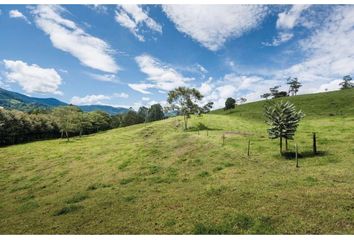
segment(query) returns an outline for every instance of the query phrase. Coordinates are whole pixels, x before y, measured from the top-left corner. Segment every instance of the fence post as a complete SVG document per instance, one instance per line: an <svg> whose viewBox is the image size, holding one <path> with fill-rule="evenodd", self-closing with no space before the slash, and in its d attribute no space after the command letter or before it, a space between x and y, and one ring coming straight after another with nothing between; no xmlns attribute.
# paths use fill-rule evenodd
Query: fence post
<svg viewBox="0 0 354 240"><path fill-rule="evenodd" d="M248 141L247 155L248 156L250 156L250 138Z"/></svg>
<svg viewBox="0 0 354 240"><path fill-rule="evenodd" d="M316 138L316 134L317 133L313 132L313 154L316 155L317 153L317 147Z"/></svg>
<svg viewBox="0 0 354 240"><path fill-rule="evenodd" d="M222 146L224 146L225 136L225 134L223 132L222 139Z"/></svg>
<svg viewBox="0 0 354 240"><path fill-rule="evenodd" d="M296 167L299 168L298 155L298 147L296 143L295 144L295 153L296 163Z"/></svg>

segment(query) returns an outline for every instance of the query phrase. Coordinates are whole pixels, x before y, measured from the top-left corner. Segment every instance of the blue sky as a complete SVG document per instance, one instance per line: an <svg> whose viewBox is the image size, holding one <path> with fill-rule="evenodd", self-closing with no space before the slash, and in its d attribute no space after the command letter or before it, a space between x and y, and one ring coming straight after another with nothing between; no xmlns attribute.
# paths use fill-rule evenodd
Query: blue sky
<svg viewBox="0 0 354 240"><path fill-rule="evenodd" d="M81 105L90 104L103 104L138 108L141 104L146 106L156 103L164 104L167 92L178 86L186 86L198 88L205 96L204 102L213 101L216 107L222 107L227 97L245 97L250 101L258 100L260 95L274 85L281 85L283 89L287 88L285 82L288 77L298 77L303 84L300 94L338 89L340 80L343 76L354 72L354 6L340 5L164 5L0 5L0 87L37 97L54 97L63 101Z"/></svg>

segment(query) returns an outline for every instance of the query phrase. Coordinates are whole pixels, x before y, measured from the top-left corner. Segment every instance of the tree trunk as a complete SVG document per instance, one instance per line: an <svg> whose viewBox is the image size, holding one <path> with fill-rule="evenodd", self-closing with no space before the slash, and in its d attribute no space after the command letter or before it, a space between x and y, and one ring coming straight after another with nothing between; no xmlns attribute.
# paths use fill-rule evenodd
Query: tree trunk
<svg viewBox="0 0 354 240"><path fill-rule="evenodd" d="M286 151L288 151L288 139L286 137L285 139Z"/></svg>
<svg viewBox="0 0 354 240"><path fill-rule="evenodd" d="M283 148L282 147L283 139L282 141L282 136L280 136L280 154L281 156L283 152L282 151Z"/></svg>
<svg viewBox="0 0 354 240"><path fill-rule="evenodd" d="M67 139L68 142L69 140L69 136L67 131L65 131Z"/></svg>

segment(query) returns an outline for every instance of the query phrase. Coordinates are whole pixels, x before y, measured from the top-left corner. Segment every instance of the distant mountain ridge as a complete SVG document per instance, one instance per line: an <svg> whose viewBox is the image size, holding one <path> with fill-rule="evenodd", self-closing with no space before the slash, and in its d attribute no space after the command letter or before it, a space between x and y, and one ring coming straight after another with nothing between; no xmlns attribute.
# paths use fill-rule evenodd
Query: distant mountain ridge
<svg viewBox="0 0 354 240"><path fill-rule="evenodd" d="M49 109L56 107L70 105L66 103L54 98L40 98L30 97L16 92L10 91L0 88L0 106L6 109L14 109L22 111L30 111L36 109L36 108ZM98 110L106 112L109 114L113 115L121 113L128 111L128 109L126 108L107 106L109 105L85 105L83 106L77 106L81 109L86 112L94 111Z"/></svg>

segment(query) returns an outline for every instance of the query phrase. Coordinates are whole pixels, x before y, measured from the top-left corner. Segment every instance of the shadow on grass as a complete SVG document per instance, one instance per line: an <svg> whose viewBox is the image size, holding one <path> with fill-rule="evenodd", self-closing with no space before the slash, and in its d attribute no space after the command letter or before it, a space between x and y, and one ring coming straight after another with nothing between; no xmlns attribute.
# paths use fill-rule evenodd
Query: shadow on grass
<svg viewBox="0 0 354 240"><path fill-rule="evenodd" d="M314 155L313 151L306 151L298 153L298 158L301 159L309 158L320 157L328 155L329 154L325 151L319 151L315 154ZM295 152L290 151L288 152L284 152L283 154L283 158L288 159L286 160L291 160L295 159Z"/></svg>

